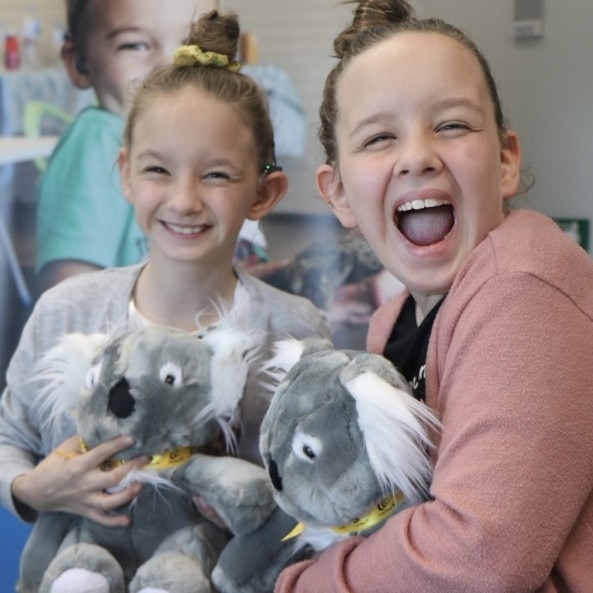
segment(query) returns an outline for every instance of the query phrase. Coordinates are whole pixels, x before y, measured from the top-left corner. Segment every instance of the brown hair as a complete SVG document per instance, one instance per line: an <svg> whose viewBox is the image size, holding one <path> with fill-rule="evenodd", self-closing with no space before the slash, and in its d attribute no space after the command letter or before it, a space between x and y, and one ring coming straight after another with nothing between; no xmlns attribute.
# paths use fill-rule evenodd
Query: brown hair
<svg viewBox="0 0 593 593"><path fill-rule="evenodd" d="M467 35L457 28L439 19L434 18L420 19L416 18L412 6L405 0L349 0L357 5L353 11L354 16L351 24L334 39L334 49L339 62L329 74L326 80L320 112L320 121L319 137L326 153L326 163L335 164L338 156L335 129L338 113L336 98L336 87L339 77L350 60L380 42L402 32L430 32L439 33L456 40L472 52L479 64L494 106L494 115L501 142L504 142L504 134L508 127L503 115L501 104L494 79L487 61L474 42Z"/></svg>
<svg viewBox="0 0 593 593"><path fill-rule="evenodd" d="M90 0L66 0L67 31L65 37L66 40L72 43L75 52L76 62L76 68L80 73L87 74L86 61L86 50L84 41L88 31L92 18L88 9Z"/></svg>
<svg viewBox="0 0 593 593"><path fill-rule="evenodd" d="M66 9L67 21L68 35L73 38L78 37L84 24L84 18L87 6L89 4L89 0L66 0Z"/></svg>
<svg viewBox="0 0 593 593"><path fill-rule="evenodd" d="M249 77L226 67L219 67L193 62L189 65L173 64L155 72L142 81L134 96L124 132L124 142L127 147L132 146L134 127L139 116L155 97L173 94L186 87L192 87L236 108L252 131L257 146L260 167L275 163L274 134L265 93L255 81ZM198 46L202 52L214 52L227 57L231 63L236 55L240 34L240 29L237 16L231 11L223 13L213 10L203 15L192 26L185 44Z"/></svg>

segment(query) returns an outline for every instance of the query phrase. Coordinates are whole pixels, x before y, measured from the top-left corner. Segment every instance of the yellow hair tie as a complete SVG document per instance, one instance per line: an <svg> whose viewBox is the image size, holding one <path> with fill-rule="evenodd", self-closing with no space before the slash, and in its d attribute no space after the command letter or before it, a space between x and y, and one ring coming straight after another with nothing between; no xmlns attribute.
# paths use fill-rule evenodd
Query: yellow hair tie
<svg viewBox="0 0 593 593"><path fill-rule="evenodd" d="M242 65L238 62L229 60L228 56L223 54L211 51L204 52L196 45L182 45L176 49L173 58L175 66L191 66L197 64L214 67L227 69L233 72L238 72Z"/></svg>

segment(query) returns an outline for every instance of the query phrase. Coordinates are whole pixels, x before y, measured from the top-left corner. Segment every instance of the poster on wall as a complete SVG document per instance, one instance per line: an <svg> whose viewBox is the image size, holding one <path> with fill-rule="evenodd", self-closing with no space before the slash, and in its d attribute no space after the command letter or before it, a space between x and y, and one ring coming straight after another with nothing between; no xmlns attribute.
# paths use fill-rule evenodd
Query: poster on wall
<svg viewBox="0 0 593 593"><path fill-rule="evenodd" d="M264 281L280 289L309 299L319 310L329 325L335 345L340 348L365 349L369 319L376 308L403 290L403 285L385 270L366 241L357 231L343 229L332 214L320 215L282 213L269 215L263 226L272 256L269 271L261 276ZM281 262L274 261L278 253L285 254ZM290 241L290 235L299 239Z"/></svg>

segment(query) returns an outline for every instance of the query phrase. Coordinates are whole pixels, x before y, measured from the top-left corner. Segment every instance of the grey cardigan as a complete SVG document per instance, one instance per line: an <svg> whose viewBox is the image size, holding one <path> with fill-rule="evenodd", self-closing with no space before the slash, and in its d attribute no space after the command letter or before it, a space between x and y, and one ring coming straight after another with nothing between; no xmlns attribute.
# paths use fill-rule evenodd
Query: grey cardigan
<svg viewBox="0 0 593 593"><path fill-rule="evenodd" d="M18 346L8 368L5 389L0 400L0 503L13 513L17 514L11 494L11 484L15 477L24 473L76 431L71 418L64 418L58 431L50 432L40 425L40 416L32 401L37 388L30 378L37 361L64 333L75 332L83 333L104 332L125 326L128 321L130 297L143 264L133 266L113 268L73 277L55 286L41 296L25 326ZM268 356L273 341L287 337L302 338L315 335L329 337L329 331L316 308L308 300L280 291L245 273L236 271L250 298L250 328L264 331L267 342L262 349L262 357ZM257 387L258 383L256 375L248 380L241 411L241 434L238 453L242 457L260 463L258 445L260 423L269 402Z"/></svg>

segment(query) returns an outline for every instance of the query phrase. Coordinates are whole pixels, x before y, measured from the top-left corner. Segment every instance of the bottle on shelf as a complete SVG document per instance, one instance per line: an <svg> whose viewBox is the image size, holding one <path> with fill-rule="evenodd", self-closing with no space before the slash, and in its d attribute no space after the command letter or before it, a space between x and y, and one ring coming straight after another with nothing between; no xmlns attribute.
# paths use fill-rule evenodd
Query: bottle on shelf
<svg viewBox="0 0 593 593"><path fill-rule="evenodd" d="M41 24L37 14L36 7L30 4L26 6L22 23L22 49L24 65L28 68L35 69L41 67L39 51L39 41L41 34Z"/></svg>
<svg viewBox="0 0 593 593"><path fill-rule="evenodd" d="M7 70L18 70L21 65L21 60L20 45L18 37L9 31L5 36L4 49L4 65Z"/></svg>

